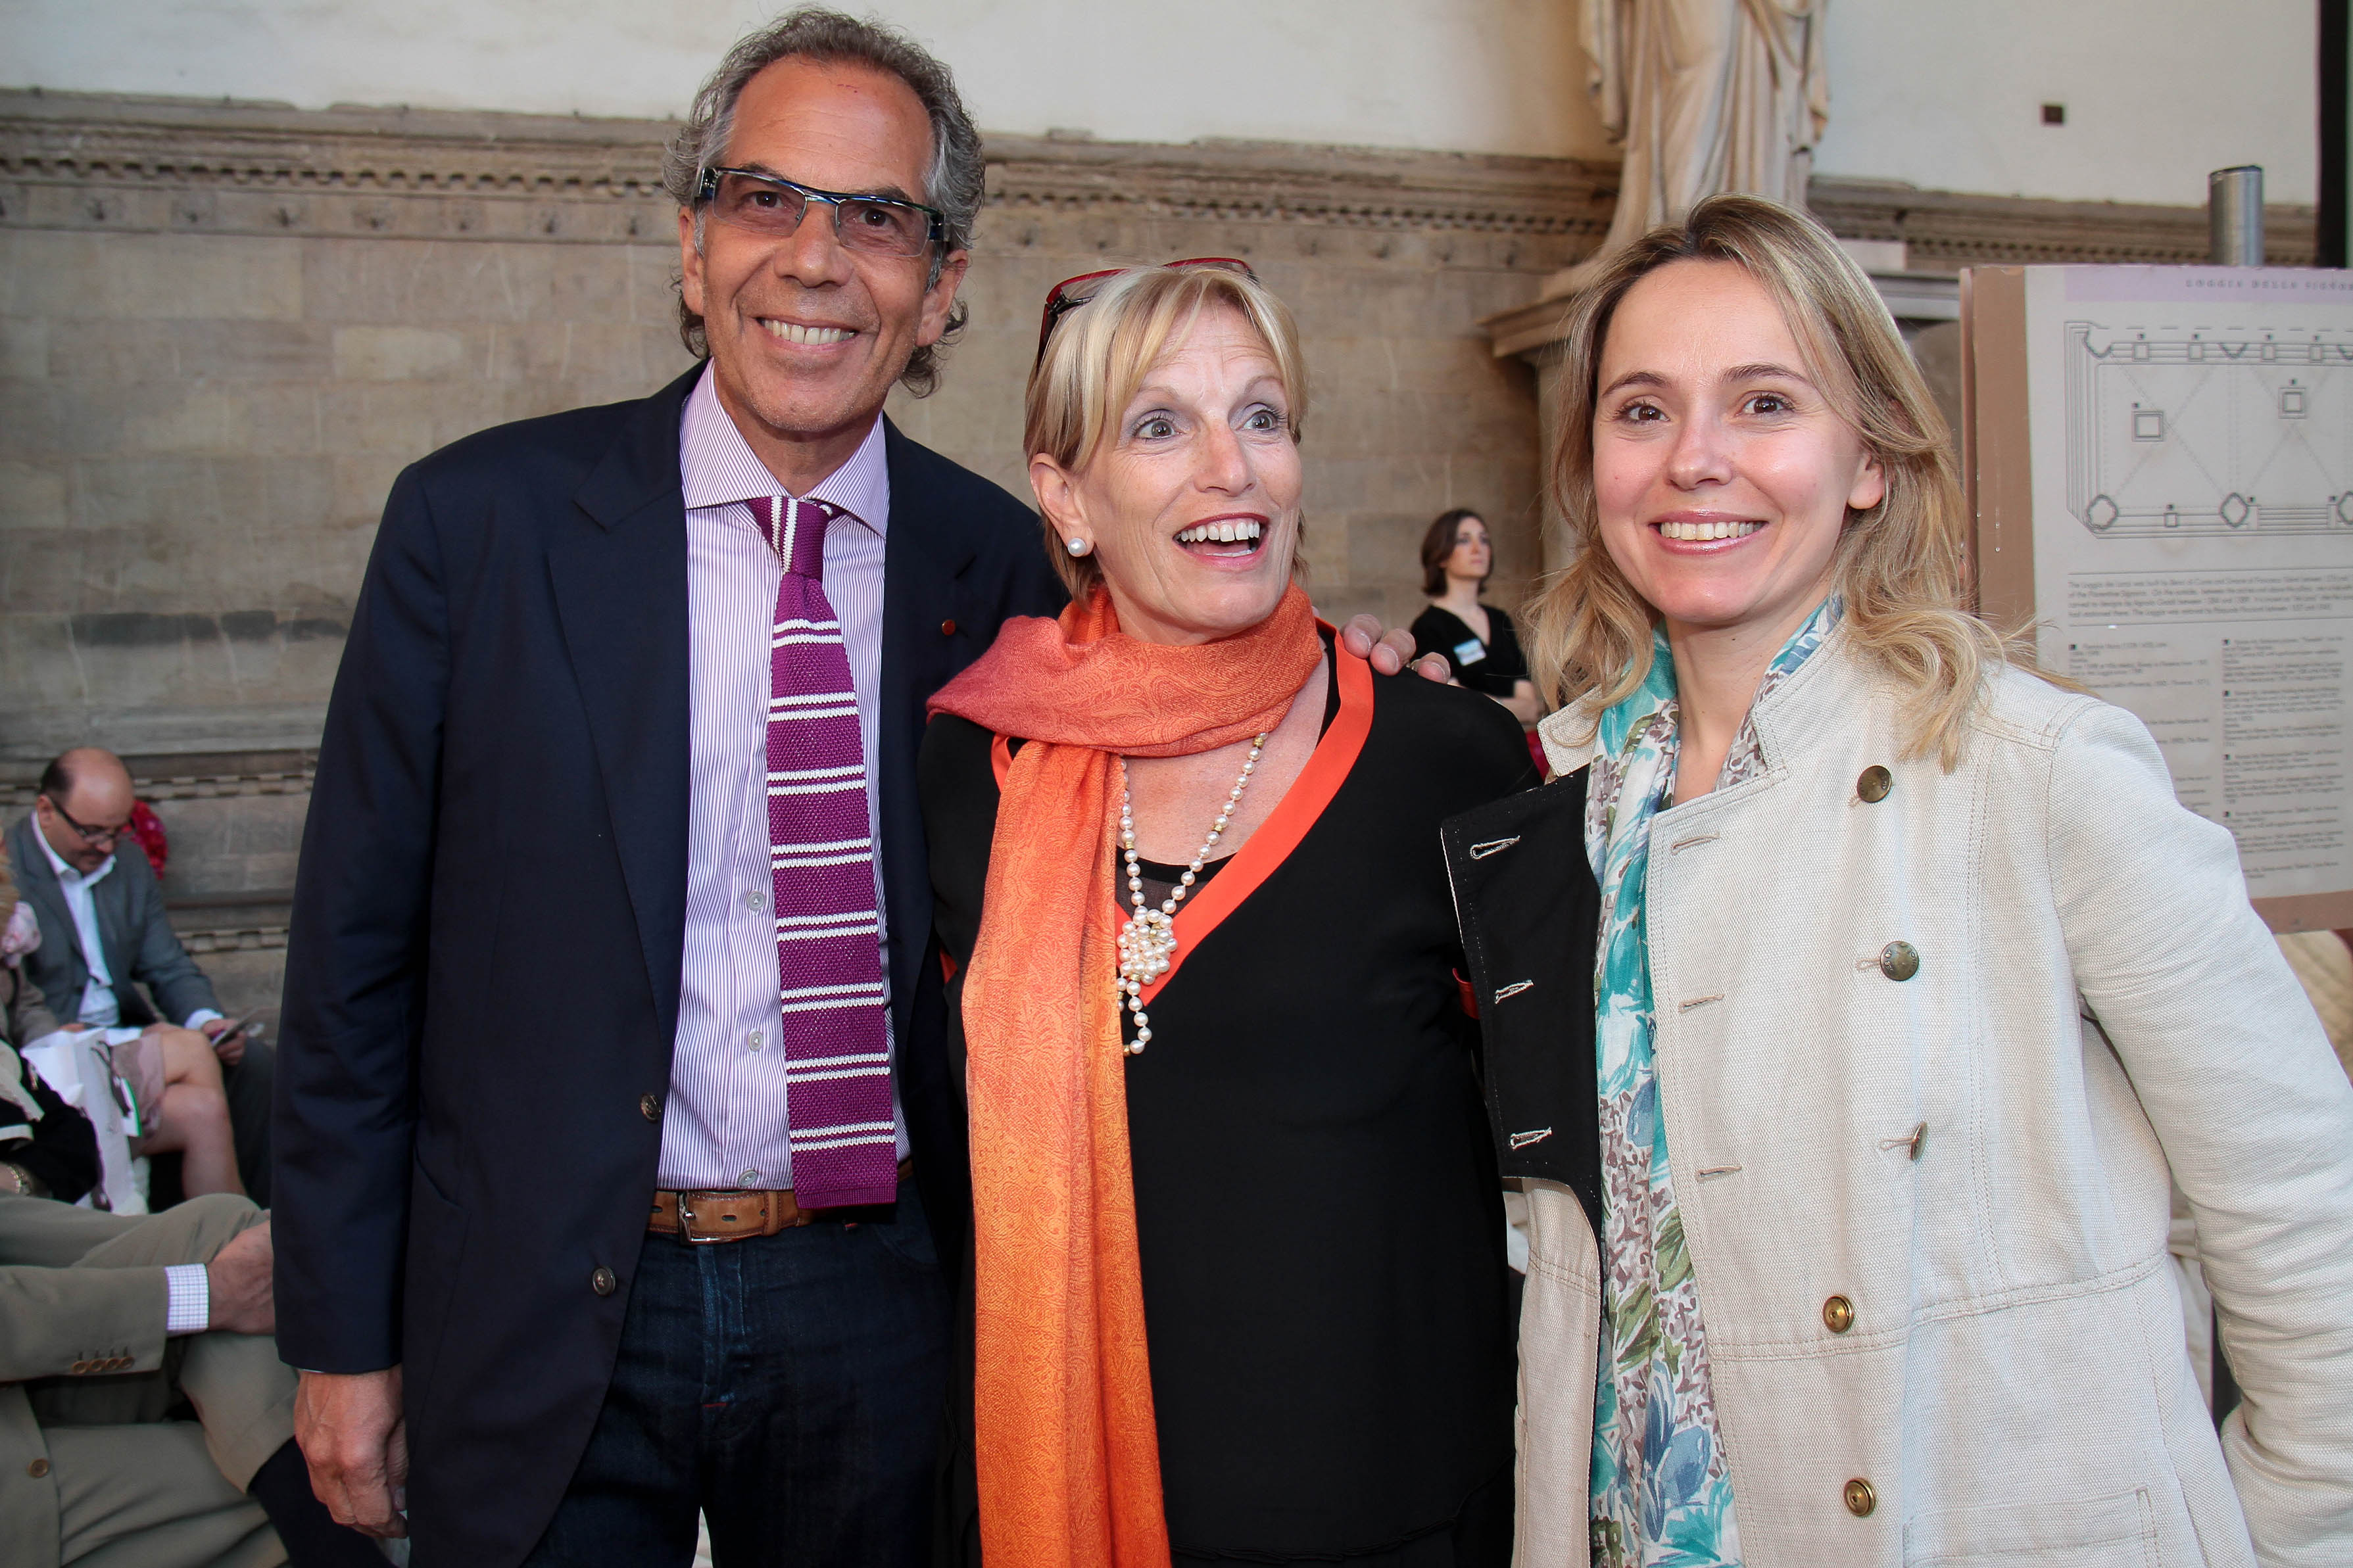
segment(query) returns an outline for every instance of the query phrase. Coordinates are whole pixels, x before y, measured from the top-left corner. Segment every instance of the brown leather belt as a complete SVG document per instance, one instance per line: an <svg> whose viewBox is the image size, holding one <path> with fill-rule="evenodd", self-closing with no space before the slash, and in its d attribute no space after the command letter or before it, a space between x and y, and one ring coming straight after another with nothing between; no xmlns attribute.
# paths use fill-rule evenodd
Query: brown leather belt
<svg viewBox="0 0 2353 1568"><path fill-rule="evenodd" d="M650 1234L682 1237L691 1243L712 1243L771 1236L855 1209L834 1208L803 1209L791 1190L742 1189L691 1191L657 1190L647 1227ZM912 1159L900 1162L897 1172L902 1181L910 1174Z"/></svg>

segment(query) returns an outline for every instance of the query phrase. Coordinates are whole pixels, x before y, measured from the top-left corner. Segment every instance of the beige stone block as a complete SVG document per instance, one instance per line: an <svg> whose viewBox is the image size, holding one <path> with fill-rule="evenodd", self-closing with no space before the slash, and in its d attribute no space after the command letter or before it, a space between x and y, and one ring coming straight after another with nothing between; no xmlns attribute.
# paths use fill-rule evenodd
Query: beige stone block
<svg viewBox="0 0 2353 1568"><path fill-rule="evenodd" d="M0 319L0 378L37 380L46 378L49 373L49 346L51 335L48 321L39 319Z"/></svg>
<svg viewBox="0 0 2353 1568"><path fill-rule="evenodd" d="M331 466L315 456L271 458L261 461L262 496L250 515L274 531L297 537L307 537L330 525L337 506L335 478Z"/></svg>
<svg viewBox="0 0 2353 1568"><path fill-rule="evenodd" d="M238 453L251 448L259 435L248 401L227 388L197 383L163 383L142 386L143 408L124 417L120 436L121 450L153 453Z"/></svg>
<svg viewBox="0 0 2353 1568"><path fill-rule="evenodd" d="M62 529L69 521L69 469L58 461L16 460L0 462L0 530L19 531Z"/></svg>
<svg viewBox="0 0 2353 1568"><path fill-rule="evenodd" d="M82 531L68 528L32 530L12 534L0 564L0 584L6 591L0 598L14 612L23 614L55 614L86 606L90 588L85 565L88 541Z"/></svg>
<svg viewBox="0 0 2353 1568"><path fill-rule="evenodd" d="M371 533L380 517L395 479L414 458L407 454L394 452L357 452L330 447L325 459L333 488L330 514L343 527L363 522Z"/></svg>
<svg viewBox="0 0 2353 1568"><path fill-rule="evenodd" d="M94 532L113 528L153 534L186 532L199 538L208 538L223 516L238 505L258 500L260 493L252 462L232 457L150 456L120 453L79 458L73 466L76 526Z"/></svg>
<svg viewBox="0 0 2353 1568"><path fill-rule="evenodd" d="M455 379L466 371L467 339L457 331L406 326L343 326L332 331L332 366L334 377L345 381L404 381Z"/></svg>
<svg viewBox="0 0 2353 1568"><path fill-rule="evenodd" d="M285 795L247 795L175 797L157 802L154 808L171 840L166 888L172 896L281 890L291 888L309 799L307 793ZM169 764L151 765L149 771L158 774L169 773Z"/></svg>
<svg viewBox="0 0 2353 1568"><path fill-rule="evenodd" d="M322 389L319 395L319 450L335 458L362 451L397 454L410 461L431 451L438 444L434 433L448 404L474 388L455 388L427 383L335 383Z"/></svg>
<svg viewBox="0 0 2353 1568"><path fill-rule="evenodd" d="M0 379L0 458L47 459L58 456L60 447L58 409L51 389L45 383Z"/></svg>
<svg viewBox="0 0 2353 1568"><path fill-rule="evenodd" d="M304 311L300 240L177 233L153 235L16 230L0 236L0 277L8 278L5 315L127 320L299 320Z"/></svg>
<svg viewBox="0 0 2353 1568"><path fill-rule="evenodd" d="M284 986L286 951L282 945L207 952L198 959L225 1010L232 1017L243 1017L259 1011L274 1035Z"/></svg>
<svg viewBox="0 0 2353 1568"><path fill-rule="evenodd" d="M284 381L324 378L331 371L327 329L309 322L266 321L138 321L81 320L52 333L48 374L64 380L112 382L216 381Z"/></svg>
<svg viewBox="0 0 2353 1568"><path fill-rule="evenodd" d="M0 668L11 671L9 680L0 683L0 745L14 756L24 738L43 729L28 721L38 710L61 706L69 708L87 700L87 688L75 659L67 618L50 613L28 613L13 607L0 614ZM0 560L0 580L13 576L15 562ZM37 760L54 754L55 747L37 747L33 753ZM14 599L0 599L13 606Z"/></svg>

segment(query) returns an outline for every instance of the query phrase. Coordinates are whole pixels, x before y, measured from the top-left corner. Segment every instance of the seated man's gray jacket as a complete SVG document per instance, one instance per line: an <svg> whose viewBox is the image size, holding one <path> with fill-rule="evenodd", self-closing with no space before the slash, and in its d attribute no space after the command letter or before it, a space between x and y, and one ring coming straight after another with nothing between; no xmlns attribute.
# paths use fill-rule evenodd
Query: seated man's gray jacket
<svg viewBox="0 0 2353 1568"><path fill-rule="evenodd" d="M214 989L168 924L160 888L143 853L126 839L118 849L113 869L92 889L98 924L123 1026L137 1027L160 1020L177 1025L199 1009L219 1009ZM69 910L32 816L27 816L7 829L7 848L20 896L34 907L43 933L39 947L23 957L23 966L60 1019L70 1021L78 1013L89 975ZM153 995L153 1007L138 992L142 984Z"/></svg>

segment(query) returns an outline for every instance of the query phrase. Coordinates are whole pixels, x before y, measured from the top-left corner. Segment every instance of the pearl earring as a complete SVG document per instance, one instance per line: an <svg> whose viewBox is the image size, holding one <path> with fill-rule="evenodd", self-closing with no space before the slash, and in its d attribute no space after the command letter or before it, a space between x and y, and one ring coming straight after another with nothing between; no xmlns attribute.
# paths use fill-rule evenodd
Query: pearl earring
<svg viewBox="0 0 2353 1568"><path fill-rule="evenodd" d="M1066 546L1070 554L1074 557L1083 556L1089 553L1092 548L1091 543L1083 539L1074 537L1066 541Z"/></svg>

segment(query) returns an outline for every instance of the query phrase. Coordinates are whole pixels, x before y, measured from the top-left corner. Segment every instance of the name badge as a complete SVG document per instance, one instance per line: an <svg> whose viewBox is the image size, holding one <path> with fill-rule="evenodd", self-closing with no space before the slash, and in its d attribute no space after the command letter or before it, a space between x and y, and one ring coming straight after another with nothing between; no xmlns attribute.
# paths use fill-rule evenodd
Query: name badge
<svg viewBox="0 0 2353 1568"><path fill-rule="evenodd" d="M1487 650L1485 646L1474 637L1461 642L1453 648L1451 656L1453 662L1459 668L1482 661L1485 657Z"/></svg>

